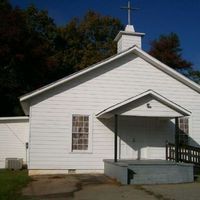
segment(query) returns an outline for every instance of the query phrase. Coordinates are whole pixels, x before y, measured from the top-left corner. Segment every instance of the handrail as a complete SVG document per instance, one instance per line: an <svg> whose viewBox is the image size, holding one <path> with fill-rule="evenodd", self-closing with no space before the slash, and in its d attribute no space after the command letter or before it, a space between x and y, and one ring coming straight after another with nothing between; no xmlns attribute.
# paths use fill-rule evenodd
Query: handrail
<svg viewBox="0 0 200 200"><path fill-rule="evenodd" d="M200 148L188 145L179 145L178 152L178 159L180 162L191 163L195 164L200 166ZM170 160L175 161L175 144L171 143L167 143L166 146L166 160Z"/></svg>

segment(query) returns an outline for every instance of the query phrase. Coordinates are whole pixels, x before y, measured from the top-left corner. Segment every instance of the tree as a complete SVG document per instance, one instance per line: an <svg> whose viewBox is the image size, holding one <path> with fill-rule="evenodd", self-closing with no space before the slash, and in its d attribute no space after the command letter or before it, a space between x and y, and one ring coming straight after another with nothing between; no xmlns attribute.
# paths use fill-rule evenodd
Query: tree
<svg viewBox="0 0 200 200"><path fill-rule="evenodd" d="M69 67L69 66L73 67L74 71L77 71L91 65L116 53L116 45L113 41L120 29L122 29L122 25L120 21L112 17L107 16L103 16L99 14L92 11L88 11L82 19L75 18L68 23L65 27L59 29L63 46L59 49L63 52L63 60L64 60L63 64Z"/></svg>
<svg viewBox="0 0 200 200"><path fill-rule="evenodd" d="M53 42L54 38L51 36L53 27L57 31L53 21L47 15L47 13L38 10L32 6L26 10L22 10L18 8L14 8L5 0L1 0L0 7L0 48L0 95L1 93L0 112L1 116L21 114L23 113L19 104L18 97L23 94L36 88L48 83L53 80L52 75L56 68L57 63L53 57L55 53Z"/></svg>
<svg viewBox="0 0 200 200"><path fill-rule="evenodd" d="M81 19L75 18L63 27L57 27L52 18L49 17L47 12L39 10L34 6L31 6L26 9L13 8L7 0L1 0L0 3L0 62L0 116L19 115L23 114L18 99L19 96L35 89L86 67L114 54L116 49L113 39L122 26L119 20L111 17L103 16L94 12L90 11Z"/></svg>
<svg viewBox="0 0 200 200"><path fill-rule="evenodd" d="M23 44L22 48L24 52L24 60L20 64L20 71L22 72L22 76L26 81L27 86L26 91L32 90L42 86L55 80L54 76L58 70L58 66L59 62L55 56L56 52L55 43L58 36L57 27L54 23L52 18L49 17L47 11L39 11L35 6L31 6L26 9L22 11L24 13L25 21L25 26L27 33L27 39L21 44Z"/></svg>
<svg viewBox="0 0 200 200"><path fill-rule="evenodd" d="M178 35L174 33L170 33L169 35L161 35L158 40L153 40L151 43L151 48L150 46L149 54L156 58L170 67L176 70L183 72L186 70L191 69L192 63L182 58L182 50L180 47L180 41Z"/></svg>
<svg viewBox="0 0 200 200"><path fill-rule="evenodd" d="M19 9L13 9L10 4L6 1L2 0L0 3L0 25L1 23L0 30L0 96L1 94L0 105L1 115L6 115L14 112L20 112L18 108L14 108L17 103L16 93L20 92L19 91L19 84L17 74L15 73L17 69L16 63L22 58L20 51L20 42L23 38L25 31L23 27L24 22L22 14Z"/></svg>
<svg viewBox="0 0 200 200"><path fill-rule="evenodd" d="M187 76L194 81L199 84L200 84L200 71L196 70L189 70L188 75Z"/></svg>

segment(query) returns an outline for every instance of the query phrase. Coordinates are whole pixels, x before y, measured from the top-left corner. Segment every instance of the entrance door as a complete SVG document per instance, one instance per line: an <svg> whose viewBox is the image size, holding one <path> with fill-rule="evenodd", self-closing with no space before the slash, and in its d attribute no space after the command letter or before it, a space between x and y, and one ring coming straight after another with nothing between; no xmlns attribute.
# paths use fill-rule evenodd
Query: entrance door
<svg viewBox="0 0 200 200"><path fill-rule="evenodd" d="M145 118L141 117L134 117L124 116L120 116L119 119L119 138L120 136L119 143L119 151L120 159L140 159L145 158L145 138L146 128L147 124Z"/></svg>
<svg viewBox="0 0 200 200"><path fill-rule="evenodd" d="M171 130L171 121L166 119L153 118L149 117L136 117L120 116L119 119L119 153L120 159L165 159L165 148L166 140L170 141L174 137L173 134L174 130Z"/></svg>
<svg viewBox="0 0 200 200"><path fill-rule="evenodd" d="M146 145L145 136L148 131L148 123L147 118L139 117L120 116L119 119L119 138L120 136L119 143L119 151L120 159L145 159L146 157L146 149L147 149Z"/></svg>

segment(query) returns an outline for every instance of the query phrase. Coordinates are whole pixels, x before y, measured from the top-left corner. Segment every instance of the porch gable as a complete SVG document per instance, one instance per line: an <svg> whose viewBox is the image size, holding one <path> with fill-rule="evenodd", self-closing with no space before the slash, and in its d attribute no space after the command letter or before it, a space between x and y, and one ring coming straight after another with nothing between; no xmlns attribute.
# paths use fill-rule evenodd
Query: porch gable
<svg viewBox="0 0 200 200"><path fill-rule="evenodd" d="M115 115L115 114L120 115L129 116L133 116L154 117L164 117L171 118L185 116L190 116L191 112L177 104L164 97L158 93L152 90L149 90L130 98L111 106L108 108L98 113L96 116L102 118L109 118Z"/></svg>

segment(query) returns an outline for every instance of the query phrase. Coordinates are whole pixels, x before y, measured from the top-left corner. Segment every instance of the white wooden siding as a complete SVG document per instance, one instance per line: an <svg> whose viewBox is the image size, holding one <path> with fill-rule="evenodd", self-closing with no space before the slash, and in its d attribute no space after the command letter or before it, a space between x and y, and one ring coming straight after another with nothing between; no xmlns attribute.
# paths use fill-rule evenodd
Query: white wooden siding
<svg viewBox="0 0 200 200"><path fill-rule="evenodd" d="M165 159L165 149L166 141L174 141L174 130L170 128L172 122L169 118L161 119L163 118L141 117L120 116L119 125L119 137L120 135L119 144L119 155L121 159Z"/></svg>
<svg viewBox="0 0 200 200"><path fill-rule="evenodd" d="M23 158L24 163L26 163L26 152L25 143L28 142L29 129L29 125L27 120L23 121L25 120L8 120L6 121L0 121L0 168L5 168L5 159L8 158Z"/></svg>
<svg viewBox="0 0 200 200"><path fill-rule="evenodd" d="M136 45L141 48L141 36L133 35L122 35L118 42L118 53L119 53L130 48L134 45Z"/></svg>
<svg viewBox="0 0 200 200"><path fill-rule="evenodd" d="M181 114L177 112L173 109L167 106L155 99L150 95L148 95L144 97L126 105L121 108L119 108L118 113L119 111L121 115L130 116L142 116L159 117L171 117L182 116ZM148 108L147 104L149 104L150 108Z"/></svg>
<svg viewBox="0 0 200 200"><path fill-rule="evenodd" d="M199 121L200 117L200 95L195 91L156 68L139 57L133 55L129 55L104 66L99 69L94 71L87 75L81 76L56 89L53 89L33 99L30 114L31 137L30 150L30 169L103 169L103 159L109 158L113 158L114 147L113 126L113 119L98 119L94 117L93 122L93 135L92 139L93 145L92 153L75 154L71 153L70 141L71 135L70 127L71 125L70 114L81 112L90 113L94 115L100 111L106 108L133 96L137 95L149 89L151 89L192 112L191 121L191 130L190 135L193 139L193 144L200 144L200 125ZM152 158L163 158L163 152L155 150L159 147L155 146L147 147L150 153L146 153ZM169 134L171 139L173 130L170 126L159 126L160 132L152 132L151 135L153 140L162 132L166 129L165 133Z"/></svg>

